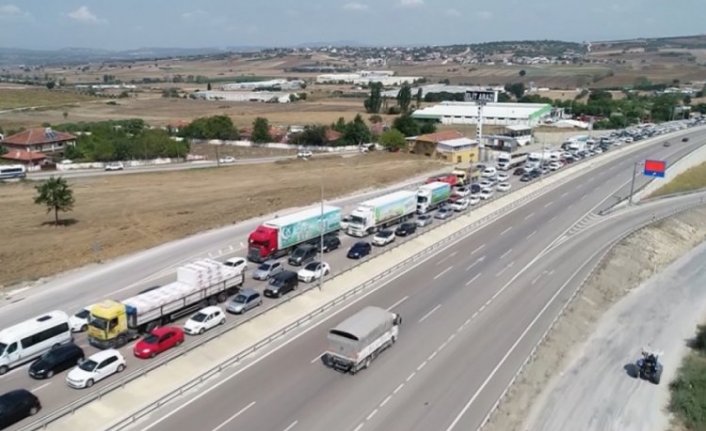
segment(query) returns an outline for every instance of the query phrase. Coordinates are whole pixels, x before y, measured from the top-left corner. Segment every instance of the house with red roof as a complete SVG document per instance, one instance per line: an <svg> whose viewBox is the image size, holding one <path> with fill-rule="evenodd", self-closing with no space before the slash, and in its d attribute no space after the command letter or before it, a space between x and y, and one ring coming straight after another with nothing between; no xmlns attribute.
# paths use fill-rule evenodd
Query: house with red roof
<svg viewBox="0 0 706 431"><path fill-rule="evenodd" d="M48 159L59 159L63 158L67 147L76 145L76 137L70 133L55 131L48 127L44 128L32 128L4 138L0 143L7 150L7 154L1 155L3 159L22 163L30 166L34 166L42 163Z"/></svg>

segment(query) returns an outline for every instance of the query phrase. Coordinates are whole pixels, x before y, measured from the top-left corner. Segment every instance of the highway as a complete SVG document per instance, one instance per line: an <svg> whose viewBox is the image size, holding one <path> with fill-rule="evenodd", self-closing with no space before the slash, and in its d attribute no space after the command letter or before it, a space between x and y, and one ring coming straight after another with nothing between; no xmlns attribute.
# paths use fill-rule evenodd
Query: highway
<svg viewBox="0 0 706 431"><path fill-rule="evenodd" d="M627 195L634 162L650 158L671 160L685 148L664 148L659 144L611 162L596 172L588 172L503 217L393 279L343 311L317 322L264 352L151 414L132 429L148 430L183 430L200 429L218 431L241 429L284 430L466 430L478 427L542 333L609 244L638 224L672 210L676 202L655 202L600 218L596 213L614 201L616 195ZM341 374L323 367L317 357L326 349L325 331L361 307L371 304L394 308L405 320L398 343L379 357L370 368L355 376ZM693 135L687 147L702 145L705 137ZM685 201L694 197L676 198Z"/></svg>

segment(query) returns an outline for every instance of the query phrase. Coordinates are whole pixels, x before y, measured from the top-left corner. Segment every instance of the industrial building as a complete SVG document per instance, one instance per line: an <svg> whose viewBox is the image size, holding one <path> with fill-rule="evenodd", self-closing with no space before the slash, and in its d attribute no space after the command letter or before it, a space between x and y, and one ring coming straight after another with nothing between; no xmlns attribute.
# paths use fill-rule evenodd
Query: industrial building
<svg viewBox="0 0 706 431"><path fill-rule="evenodd" d="M298 90L304 88L305 82L301 80L273 79L271 80L257 81L230 83L223 84L220 88L224 91L243 90L254 90L260 88L269 88L267 89L277 88L283 90Z"/></svg>
<svg viewBox="0 0 706 431"><path fill-rule="evenodd" d="M422 120L434 120L444 124L470 124L477 125L482 114L482 125L499 125L503 126L514 125L535 126L545 119L551 117L553 107L549 104L527 103L494 103L478 104L474 102L442 102L442 103L415 111L411 117Z"/></svg>
<svg viewBox="0 0 706 431"><path fill-rule="evenodd" d="M495 93L494 100L497 100L497 94L504 91L504 87L491 87L469 86L457 85L435 84L430 84L426 85L416 86L411 89L413 95L416 95L421 88L422 94L424 98L427 94L440 93L462 94L471 93L491 92ZM383 97L396 97L399 91L399 88L382 92Z"/></svg>
<svg viewBox="0 0 706 431"><path fill-rule="evenodd" d="M289 103L293 95L296 97L295 93L262 91L255 92L239 91L217 91L201 91L192 93L192 97L200 99L215 101L244 102L256 102L279 103Z"/></svg>
<svg viewBox="0 0 706 431"><path fill-rule="evenodd" d="M384 86L397 86L406 83L411 84L423 78L414 76L394 76L395 71L386 71L360 71L353 73L338 73L317 75L316 82L319 84L331 84L344 83L358 85L367 85L372 82L380 82Z"/></svg>

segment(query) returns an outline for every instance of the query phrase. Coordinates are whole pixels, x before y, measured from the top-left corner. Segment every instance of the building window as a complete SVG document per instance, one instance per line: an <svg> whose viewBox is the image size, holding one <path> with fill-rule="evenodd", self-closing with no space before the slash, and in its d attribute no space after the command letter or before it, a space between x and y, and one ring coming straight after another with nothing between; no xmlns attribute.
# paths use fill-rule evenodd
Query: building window
<svg viewBox="0 0 706 431"><path fill-rule="evenodd" d="M457 156L457 162L455 163L462 163L462 156L460 155Z"/></svg>

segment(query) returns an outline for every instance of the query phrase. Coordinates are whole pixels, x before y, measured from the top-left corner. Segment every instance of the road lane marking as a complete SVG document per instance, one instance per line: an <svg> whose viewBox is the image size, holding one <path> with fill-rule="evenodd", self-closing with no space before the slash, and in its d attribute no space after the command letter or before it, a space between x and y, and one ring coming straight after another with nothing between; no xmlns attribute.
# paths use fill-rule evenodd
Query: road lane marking
<svg viewBox="0 0 706 431"><path fill-rule="evenodd" d="M364 424L365 423L361 423L353 430L355 431L359 431L363 428Z"/></svg>
<svg viewBox="0 0 706 431"><path fill-rule="evenodd" d="M436 275L434 278L434 280L438 279L440 277L444 274L449 271L453 268L453 264L452 266L450 266Z"/></svg>
<svg viewBox="0 0 706 431"><path fill-rule="evenodd" d="M389 395L380 403L379 407L381 408L383 407L391 400L392 396L393 395Z"/></svg>
<svg viewBox="0 0 706 431"><path fill-rule="evenodd" d="M309 362L312 364L316 362L319 361L324 354L325 353L322 353L320 354Z"/></svg>
<svg viewBox="0 0 706 431"><path fill-rule="evenodd" d="M552 221L556 219L558 215L555 215L548 220L551 221Z"/></svg>
<svg viewBox="0 0 706 431"><path fill-rule="evenodd" d="M548 272L548 276L551 276L554 272L553 268L552 270L551 270Z"/></svg>
<svg viewBox="0 0 706 431"><path fill-rule="evenodd" d="M534 215L534 212L532 212L526 216L525 217L524 219L526 220L530 218Z"/></svg>
<svg viewBox="0 0 706 431"><path fill-rule="evenodd" d="M437 263L437 265L441 264L441 263L450 258L456 255L457 253L457 251L455 251L451 253L444 257L440 260Z"/></svg>
<svg viewBox="0 0 706 431"><path fill-rule="evenodd" d="M366 417L366 421L370 421L375 415L378 412L378 408L376 408Z"/></svg>
<svg viewBox="0 0 706 431"><path fill-rule="evenodd" d="M508 232L512 229L512 226L511 226L507 228L500 233L500 236L502 236Z"/></svg>
<svg viewBox="0 0 706 431"><path fill-rule="evenodd" d="M52 382L48 382L46 383L41 385L31 390L31 392L35 393L34 392L44 388L50 385L51 383Z"/></svg>
<svg viewBox="0 0 706 431"><path fill-rule="evenodd" d="M427 319L430 315L441 307L441 304L438 304L438 305L431 309L430 311L420 318L419 323L420 323Z"/></svg>
<svg viewBox="0 0 706 431"><path fill-rule="evenodd" d="M588 195L584 193L580 198L580 200L586 199L584 198Z"/></svg>
<svg viewBox="0 0 706 431"><path fill-rule="evenodd" d="M553 201L552 201L548 202L548 203L544 205L544 208L546 208L552 205L553 203Z"/></svg>
<svg viewBox="0 0 706 431"><path fill-rule="evenodd" d="M394 308L398 306L409 298L409 296L406 296L404 297L393 304L387 308L387 311L389 311Z"/></svg>
<svg viewBox="0 0 706 431"><path fill-rule="evenodd" d="M298 422L296 419L295 421L283 430L284 431L289 431L295 427L298 423Z"/></svg>
<svg viewBox="0 0 706 431"><path fill-rule="evenodd" d="M230 417L225 421L211 431L217 431L219 430L228 424L228 423L236 418L257 403L253 401Z"/></svg>
<svg viewBox="0 0 706 431"><path fill-rule="evenodd" d="M531 281L532 286L533 285L536 284L537 281L541 278L542 274L541 274L537 276Z"/></svg>
<svg viewBox="0 0 706 431"><path fill-rule="evenodd" d="M568 191L563 193L559 196L561 197L565 197L568 193Z"/></svg>
<svg viewBox="0 0 706 431"><path fill-rule="evenodd" d="M585 296L583 294L580 298L589 304L594 307L596 306L596 303Z"/></svg>
<svg viewBox="0 0 706 431"><path fill-rule="evenodd" d="M473 268L473 267L479 263L483 262L485 259L485 255L478 259L473 263L466 268L466 271L468 271Z"/></svg>
<svg viewBox="0 0 706 431"><path fill-rule="evenodd" d="M436 355L437 355L438 351L439 350L435 351L430 355L429 356L427 359L429 361L433 360ZM461 329L460 327L459 329Z"/></svg>
<svg viewBox="0 0 706 431"><path fill-rule="evenodd" d="M482 273L477 273L474 277L465 284L467 286L473 283L476 279L480 277Z"/></svg>
<svg viewBox="0 0 706 431"><path fill-rule="evenodd" d="M393 395L394 393L395 395L404 387L405 383L402 383L397 386L397 388L393 391Z"/></svg>
<svg viewBox="0 0 706 431"><path fill-rule="evenodd" d="M418 366L416 370L419 371L425 367L428 362L426 360L424 361Z"/></svg>
<svg viewBox="0 0 706 431"><path fill-rule="evenodd" d="M506 270L510 268L514 265L514 261L511 262L497 273L496 276L497 277L501 276Z"/></svg>
<svg viewBox="0 0 706 431"><path fill-rule="evenodd" d="M535 233L536 235L536 230L533 231L533 232L529 234L526 238L527 239L531 238Z"/></svg>
<svg viewBox="0 0 706 431"><path fill-rule="evenodd" d="M416 370L415 372L413 372L406 378L406 382L408 382L412 380L416 374Z"/></svg>
<svg viewBox="0 0 706 431"><path fill-rule="evenodd" d="M483 244L481 245L474 250L473 250L471 254L474 254L479 251L485 247L485 244Z"/></svg>
<svg viewBox="0 0 706 431"><path fill-rule="evenodd" d="M500 256L500 260L501 259L505 258L508 254L512 252L512 248L509 249L504 253Z"/></svg>

